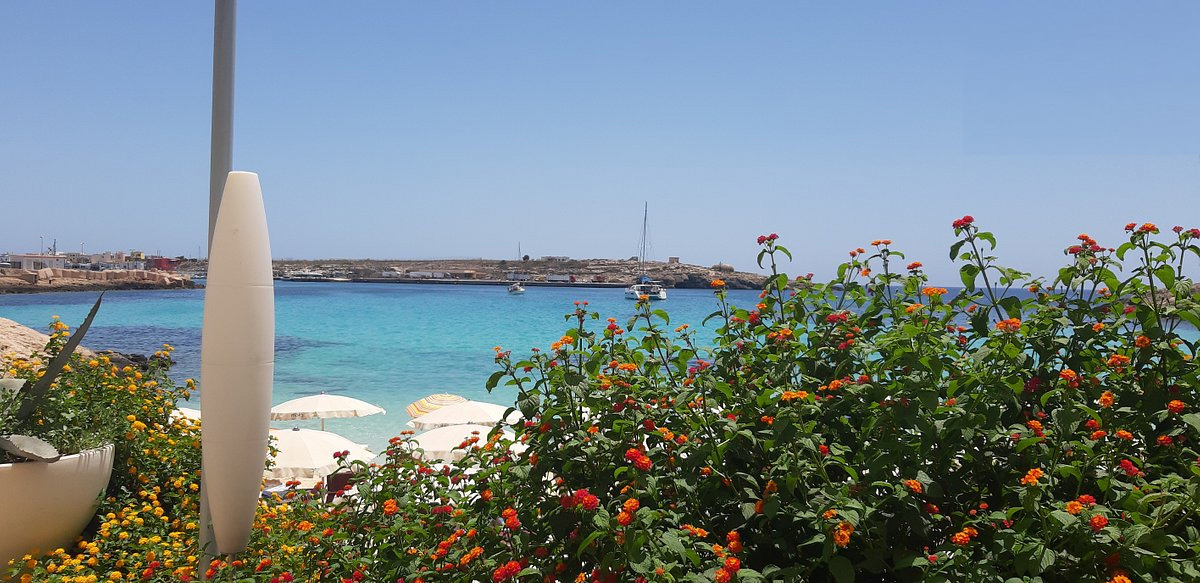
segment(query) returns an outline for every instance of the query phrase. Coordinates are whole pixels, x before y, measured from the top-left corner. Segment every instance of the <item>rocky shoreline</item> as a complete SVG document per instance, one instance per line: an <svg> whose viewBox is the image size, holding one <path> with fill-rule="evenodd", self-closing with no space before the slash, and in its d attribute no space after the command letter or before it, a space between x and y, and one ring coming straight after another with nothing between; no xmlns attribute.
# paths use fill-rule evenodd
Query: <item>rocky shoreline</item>
<svg viewBox="0 0 1200 583"><path fill-rule="evenodd" d="M308 281L336 278L353 281L431 283L496 284L513 280L509 276L515 274L533 285L620 287L636 282L643 273L643 266L633 259L563 259L503 260L483 259L411 260L360 260L338 259L316 260L276 260L273 267L278 278ZM723 279L729 289L761 289L765 279L764 275L737 271L731 265L719 264L708 267L678 262L646 261L643 274L672 288L708 289L714 279ZM181 271L206 271L207 265L203 262L190 262L180 266Z"/></svg>
<svg viewBox="0 0 1200 583"><path fill-rule="evenodd" d="M198 286L192 281L178 274L154 271L127 271L123 270L101 271L92 271L73 269L57 269L27 270L6 268L0 270L0 294L15 293L37 293L67 291L144 290L159 289L190 289Z"/></svg>

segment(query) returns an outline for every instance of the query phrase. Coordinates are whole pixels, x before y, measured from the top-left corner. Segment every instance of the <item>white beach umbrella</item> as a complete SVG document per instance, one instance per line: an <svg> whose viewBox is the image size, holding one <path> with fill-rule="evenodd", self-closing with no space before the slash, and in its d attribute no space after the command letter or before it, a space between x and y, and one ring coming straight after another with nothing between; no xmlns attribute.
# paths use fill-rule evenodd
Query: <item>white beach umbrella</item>
<svg viewBox="0 0 1200 583"><path fill-rule="evenodd" d="M467 449L456 449L467 440L477 436L472 432L477 432L480 439L476 445L481 446L486 443L487 436L493 428L492 426L472 424L451 425L430 430L415 436L414 440L417 447L423 450L422 458L426 460L436 460L453 461L463 458L468 451Z"/></svg>
<svg viewBox="0 0 1200 583"><path fill-rule="evenodd" d="M359 417L377 414L386 414L385 410L370 403L346 396L322 393L287 401L271 408L270 419L275 420L297 420L317 418L321 419L321 427L324 431L324 419L331 418L342 418Z"/></svg>
<svg viewBox="0 0 1200 583"><path fill-rule="evenodd" d="M179 407L173 411L170 415L171 418L186 418L194 420L201 420L201 410L184 407Z"/></svg>
<svg viewBox="0 0 1200 583"><path fill-rule="evenodd" d="M412 417L417 417L428 413L445 406L463 402L468 400L458 395L445 393L440 393L427 396L406 406L406 412Z"/></svg>
<svg viewBox="0 0 1200 583"><path fill-rule="evenodd" d="M290 429L270 429L270 435L276 438L275 446L278 452L274 460L273 468L264 472L264 477L281 479L296 478L317 478L329 475L339 467L338 461L334 456L335 452L349 451L348 460L369 462L375 455L364 446L353 442L339 434L309 429L294 428Z"/></svg>
<svg viewBox="0 0 1200 583"><path fill-rule="evenodd" d="M429 413L416 417L407 423L410 427L420 430L426 430L453 425L467 424L488 425L495 425L501 422L507 407L474 400L444 406ZM508 418L509 423L515 423L519 418L519 414L515 410Z"/></svg>

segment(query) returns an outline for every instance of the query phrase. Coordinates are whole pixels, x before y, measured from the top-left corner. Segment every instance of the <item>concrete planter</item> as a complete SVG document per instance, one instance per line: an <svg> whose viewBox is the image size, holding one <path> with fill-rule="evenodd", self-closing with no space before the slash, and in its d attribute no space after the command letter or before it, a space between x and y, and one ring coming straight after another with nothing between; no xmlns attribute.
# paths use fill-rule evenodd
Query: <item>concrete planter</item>
<svg viewBox="0 0 1200 583"><path fill-rule="evenodd" d="M0 465L0 512L5 528L0 529L0 567L32 551L48 552L60 548L68 549L92 518L109 482L114 460L115 446L110 444L102 447L63 457L53 463L27 462Z"/></svg>

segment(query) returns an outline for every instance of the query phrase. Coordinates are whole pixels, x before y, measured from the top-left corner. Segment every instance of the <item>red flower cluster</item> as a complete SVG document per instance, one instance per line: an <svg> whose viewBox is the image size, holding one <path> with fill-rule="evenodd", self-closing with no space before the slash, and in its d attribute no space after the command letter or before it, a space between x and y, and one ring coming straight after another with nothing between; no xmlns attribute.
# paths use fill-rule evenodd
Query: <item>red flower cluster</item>
<svg viewBox="0 0 1200 583"><path fill-rule="evenodd" d="M966 227L974 222L974 218L970 215L966 215L952 222L952 226L956 229L960 229Z"/></svg>
<svg viewBox="0 0 1200 583"><path fill-rule="evenodd" d="M1130 459L1125 459L1120 462L1121 467L1129 477L1137 477L1142 475L1143 473Z"/></svg>
<svg viewBox="0 0 1200 583"><path fill-rule="evenodd" d="M774 241L778 238L778 234L773 233L769 235L761 235L757 238L757 242L760 246L770 241Z"/></svg>
<svg viewBox="0 0 1200 583"><path fill-rule="evenodd" d="M642 471L648 471L651 467L652 463L649 457L641 450L637 448L630 448L625 454L625 459L633 464L638 469Z"/></svg>
<svg viewBox="0 0 1200 583"><path fill-rule="evenodd" d="M522 569L521 564L516 561L510 561L494 570L492 578L494 582L504 581L515 577Z"/></svg>
<svg viewBox="0 0 1200 583"><path fill-rule="evenodd" d="M562 505L565 509L580 508L588 511L595 510L599 505L599 499L586 489L578 489L570 496L563 496L559 499Z"/></svg>

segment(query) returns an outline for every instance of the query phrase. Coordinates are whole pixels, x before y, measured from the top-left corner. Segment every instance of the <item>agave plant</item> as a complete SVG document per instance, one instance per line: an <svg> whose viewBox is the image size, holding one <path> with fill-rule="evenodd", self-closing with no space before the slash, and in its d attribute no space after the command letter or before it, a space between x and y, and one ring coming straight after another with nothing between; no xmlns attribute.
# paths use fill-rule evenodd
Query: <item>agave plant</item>
<svg viewBox="0 0 1200 583"><path fill-rule="evenodd" d="M13 405L18 407L15 417L18 426L29 420L43 401L55 380L64 369L85 335L101 304L103 297L102 292L82 324L64 345L59 353L53 357L39 380L26 389L27 382L22 379L0 379L0 391L10 391L18 393ZM0 434L0 449L16 457L34 461L53 462L61 457L60 452L51 444L35 436L18 434Z"/></svg>

